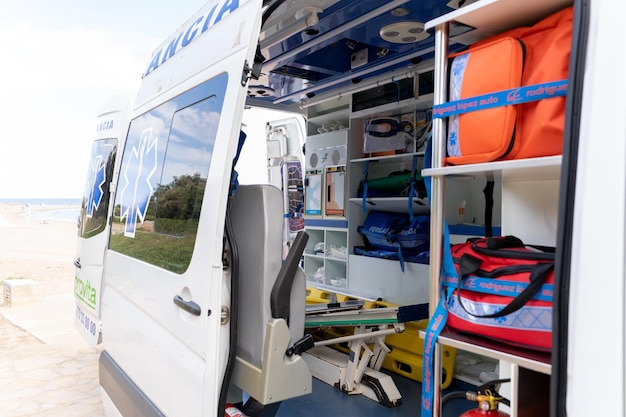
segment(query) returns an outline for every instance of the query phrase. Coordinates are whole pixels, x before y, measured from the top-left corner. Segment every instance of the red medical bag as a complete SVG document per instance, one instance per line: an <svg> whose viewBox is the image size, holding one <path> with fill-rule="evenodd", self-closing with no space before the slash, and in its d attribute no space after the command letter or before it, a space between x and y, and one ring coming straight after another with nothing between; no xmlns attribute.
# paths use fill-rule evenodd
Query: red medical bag
<svg viewBox="0 0 626 417"><path fill-rule="evenodd" d="M463 332L486 337L537 350L550 350L552 337L552 298L554 279L554 248L525 246L517 237L507 236L481 239L453 246L451 252L459 277L456 281L452 278L447 278L444 284L455 291L448 297L448 316L447 325L451 328Z"/></svg>

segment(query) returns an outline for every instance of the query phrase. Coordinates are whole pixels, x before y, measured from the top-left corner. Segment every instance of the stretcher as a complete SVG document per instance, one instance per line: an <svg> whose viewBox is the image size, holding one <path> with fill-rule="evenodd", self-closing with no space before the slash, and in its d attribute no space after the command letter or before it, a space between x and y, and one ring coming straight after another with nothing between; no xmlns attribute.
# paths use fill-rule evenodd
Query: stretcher
<svg viewBox="0 0 626 417"><path fill-rule="evenodd" d="M314 346L302 355L314 377L335 387L348 394L361 394L387 407L395 407L402 404L402 397L390 375L380 372L385 356L391 351L385 343L385 337L390 334L401 333L405 330L405 322L428 318L428 304L409 306L367 309L362 309L363 301L351 300L343 303L313 304L308 306L305 321L305 328L315 328L349 326L354 328L354 334L314 342ZM327 346L346 342L351 350L348 355Z"/></svg>

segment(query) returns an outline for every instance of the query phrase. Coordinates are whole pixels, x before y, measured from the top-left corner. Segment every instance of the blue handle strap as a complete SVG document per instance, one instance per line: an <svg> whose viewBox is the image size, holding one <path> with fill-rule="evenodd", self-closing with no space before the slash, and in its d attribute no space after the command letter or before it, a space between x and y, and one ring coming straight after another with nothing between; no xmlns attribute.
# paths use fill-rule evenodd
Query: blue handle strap
<svg viewBox="0 0 626 417"><path fill-rule="evenodd" d="M412 167L410 177L408 199L408 210L410 221L414 221L414 216L413 212L412 201L414 195L415 187L415 180L416 168L417 160L415 155L412 161Z"/></svg>
<svg viewBox="0 0 626 417"><path fill-rule="evenodd" d="M413 206L413 199L415 192L416 177L417 165L417 155L413 155L412 165L409 190L408 205L408 209L410 221L414 221Z"/></svg>
<svg viewBox="0 0 626 417"><path fill-rule="evenodd" d="M433 386L434 359L434 355L437 339L445 326L448 316L448 306L447 302L452 296L455 287L449 286L446 292L442 289L439 303L432 318L430 319L425 333L423 353L422 376L422 394L421 417L431 417L433 414L433 401L434 389L440 389ZM448 224L444 221L444 234L443 257L441 276L442 283L448 280L459 280L458 276L456 272L450 251Z"/></svg>
<svg viewBox="0 0 626 417"><path fill-rule="evenodd" d="M400 245L398 248L398 256L401 269L401 270L404 274L405 269L404 266L404 261L402 253L402 249Z"/></svg>
<svg viewBox="0 0 626 417"><path fill-rule="evenodd" d="M428 327L425 334L424 343L422 371L422 390L421 417L429 417L433 415L433 402L434 390L439 388L433 386L434 354L437 339L445 325L448 316L448 312L446 298L441 298L433 316L429 321Z"/></svg>
<svg viewBox="0 0 626 417"><path fill-rule="evenodd" d="M460 289L472 291L476 293L490 294L514 298L523 292L529 285L529 283L523 282L503 280L498 279L495 283L493 278L484 278L472 275L470 275L462 280ZM536 294L531 298L540 301L553 302L553 297L554 285L543 283ZM447 276L442 278L442 285L454 288L458 286L458 277Z"/></svg>
<svg viewBox="0 0 626 417"><path fill-rule="evenodd" d="M536 84L487 94L444 103L433 107L433 118L443 118L451 116L475 111L510 105L520 104L554 97L565 96L567 92L568 84L567 80L556 81Z"/></svg>
<svg viewBox="0 0 626 417"><path fill-rule="evenodd" d="M400 266L403 273L405 272L404 261L403 255L402 252L402 247L401 243L391 237L391 234L389 234L385 236L385 240L390 244L394 246L396 246L393 244L397 244L397 253Z"/></svg>
<svg viewBox="0 0 626 417"><path fill-rule="evenodd" d="M368 179L369 161L365 161L363 172L362 180L363 182L363 189L362 206L363 214L367 214L367 205L368 183Z"/></svg>
<svg viewBox="0 0 626 417"><path fill-rule="evenodd" d="M445 326L448 316L448 310L447 301L451 296L454 289L451 287L445 292L442 284L441 291L441 297L434 314L429 321L425 334L423 351L422 378L422 392L421 417L431 417L433 414L433 402L434 390L440 387L433 387L434 355L437 339L442 330ZM445 282L450 279L454 279L458 280L458 278L450 250L450 241L448 223L444 219L443 250L443 254L441 275L440 282ZM432 133L426 144L424 163L424 168L430 168L432 165ZM424 177L429 202L432 195L432 177Z"/></svg>

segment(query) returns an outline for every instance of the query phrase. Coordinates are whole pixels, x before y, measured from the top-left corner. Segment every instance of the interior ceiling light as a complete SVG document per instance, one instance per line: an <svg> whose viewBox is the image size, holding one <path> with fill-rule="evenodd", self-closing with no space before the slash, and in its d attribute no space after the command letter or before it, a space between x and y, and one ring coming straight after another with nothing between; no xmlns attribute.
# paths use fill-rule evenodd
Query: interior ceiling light
<svg viewBox="0 0 626 417"><path fill-rule="evenodd" d="M270 87L266 86L250 86L248 89L248 97L266 97L273 96L274 94L274 89Z"/></svg>
<svg viewBox="0 0 626 417"><path fill-rule="evenodd" d="M410 13L409 9L403 7L399 7L392 10L391 13L394 17L402 17L406 16Z"/></svg>
<svg viewBox="0 0 626 417"><path fill-rule="evenodd" d="M427 38L430 34L424 30L424 24L420 22L409 21L407 22L399 22L388 25L382 28L379 33L382 38L387 42L405 44L418 42Z"/></svg>

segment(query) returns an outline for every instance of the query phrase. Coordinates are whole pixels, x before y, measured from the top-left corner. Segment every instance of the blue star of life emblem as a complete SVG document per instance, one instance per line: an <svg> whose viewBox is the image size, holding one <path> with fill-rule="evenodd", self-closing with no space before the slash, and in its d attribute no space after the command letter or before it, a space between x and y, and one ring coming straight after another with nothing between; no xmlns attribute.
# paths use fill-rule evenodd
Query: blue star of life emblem
<svg viewBox="0 0 626 417"><path fill-rule="evenodd" d="M136 223L138 219L143 224L153 189L150 179L156 170L157 164L157 138L152 136L152 127L143 130L137 146L133 146L129 156L129 160L124 173L125 185L121 192L121 203L120 220L125 220L124 236L135 238Z"/></svg>
<svg viewBox="0 0 626 417"><path fill-rule="evenodd" d="M89 194L87 199L86 216L90 218L93 216L94 211L96 211L101 203L104 192L102 188L106 180L106 174L105 165L102 155L98 155L93 162L90 168L89 185L90 185Z"/></svg>

